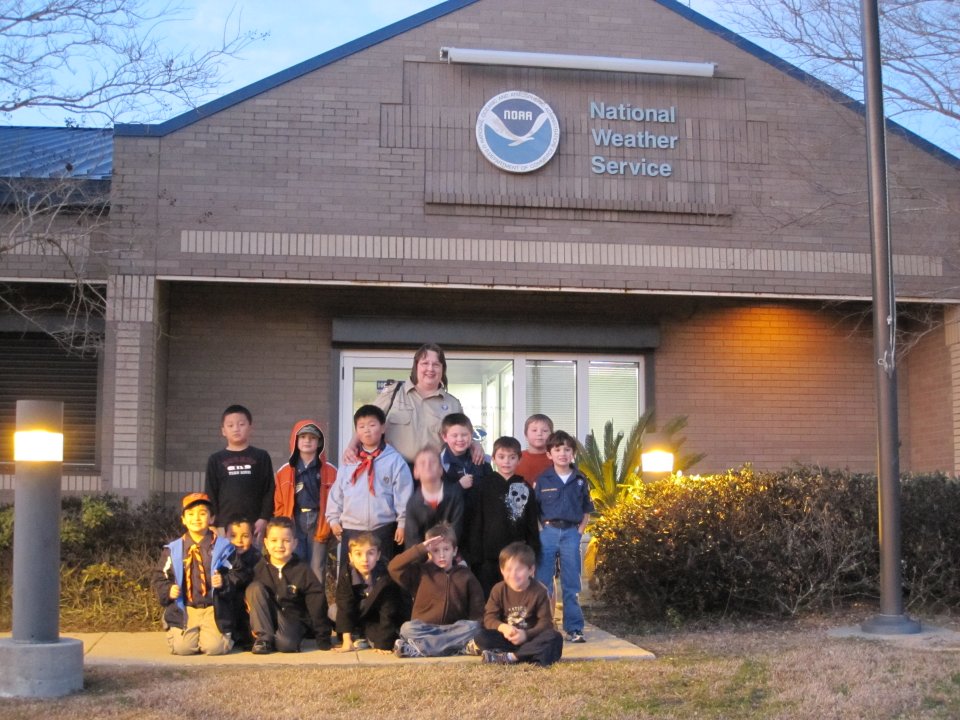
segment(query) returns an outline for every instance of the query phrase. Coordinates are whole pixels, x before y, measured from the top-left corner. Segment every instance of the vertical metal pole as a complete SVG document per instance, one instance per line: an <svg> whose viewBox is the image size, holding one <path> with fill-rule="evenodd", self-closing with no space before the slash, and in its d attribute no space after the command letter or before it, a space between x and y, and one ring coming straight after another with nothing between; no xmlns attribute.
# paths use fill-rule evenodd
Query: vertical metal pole
<svg viewBox="0 0 960 720"><path fill-rule="evenodd" d="M13 617L12 638L15 643L58 643L59 636L60 560L60 507L62 462L17 461L15 468L13 567ZM51 432L61 433L63 424L63 402L22 400L16 403L16 427L18 431L41 427Z"/></svg>
<svg viewBox="0 0 960 720"><path fill-rule="evenodd" d="M862 623L863 632L879 634L906 634L919 632L921 626L903 613L901 562L900 480L895 335L896 311L892 277L892 256L889 227L880 42L877 0L861 0L862 29L868 172L873 293L873 324L878 421L878 484L880 567L880 614Z"/></svg>

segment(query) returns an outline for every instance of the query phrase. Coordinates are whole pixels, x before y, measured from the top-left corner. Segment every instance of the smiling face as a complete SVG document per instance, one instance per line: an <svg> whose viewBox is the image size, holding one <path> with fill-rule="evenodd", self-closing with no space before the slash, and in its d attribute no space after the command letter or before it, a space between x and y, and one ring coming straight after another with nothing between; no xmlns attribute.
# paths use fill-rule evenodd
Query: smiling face
<svg viewBox="0 0 960 720"><path fill-rule="evenodd" d="M182 518L182 523L192 538L196 541L200 539L205 535L213 521L213 517L210 507L204 503L198 503L183 511Z"/></svg>
<svg viewBox="0 0 960 720"><path fill-rule="evenodd" d="M551 448L548 452L548 454L554 465L556 472L567 472L575 459L575 451L566 444L562 443Z"/></svg>
<svg viewBox="0 0 960 720"><path fill-rule="evenodd" d="M444 369L438 354L434 351L427 351L418 361L416 367L416 375L417 379L416 386L419 390L434 391L438 389L442 381Z"/></svg>
<svg viewBox="0 0 960 720"><path fill-rule="evenodd" d="M221 428L221 434L227 441L227 448L233 450L242 450L249 446L249 438L251 430L251 424L244 413L229 413L224 417Z"/></svg>
<svg viewBox="0 0 960 720"><path fill-rule="evenodd" d="M350 547L349 552L349 558L352 565L362 576L369 576L372 570L376 565L380 558L380 549L370 544L360 543Z"/></svg>
<svg viewBox="0 0 960 720"><path fill-rule="evenodd" d="M471 429L464 425L452 425L443 432L442 439L455 455L462 455L471 446L473 437Z"/></svg>
<svg viewBox="0 0 960 720"><path fill-rule="evenodd" d="M278 566L285 565L292 557L296 548L297 542L292 529L278 526L272 526L268 528L264 542L264 546L269 556L271 563Z"/></svg>

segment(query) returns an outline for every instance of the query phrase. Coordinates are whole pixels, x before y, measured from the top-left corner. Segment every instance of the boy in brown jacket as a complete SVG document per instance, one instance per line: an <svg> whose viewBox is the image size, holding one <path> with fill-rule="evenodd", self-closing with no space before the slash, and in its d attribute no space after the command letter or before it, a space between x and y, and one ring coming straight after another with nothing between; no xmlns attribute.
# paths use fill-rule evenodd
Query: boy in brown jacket
<svg viewBox="0 0 960 720"><path fill-rule="evenodd" d="M472 640L479 630L485 599L479 582L468 568L456 562L457 548L456 536L450 524L442 523L427 531L425 541L405 551L390 562L388 569L394 581L414 596L412 619L401 626L400 635L394 646L394 654L400 657L418 657L463 654L480 654Z"/></svg>

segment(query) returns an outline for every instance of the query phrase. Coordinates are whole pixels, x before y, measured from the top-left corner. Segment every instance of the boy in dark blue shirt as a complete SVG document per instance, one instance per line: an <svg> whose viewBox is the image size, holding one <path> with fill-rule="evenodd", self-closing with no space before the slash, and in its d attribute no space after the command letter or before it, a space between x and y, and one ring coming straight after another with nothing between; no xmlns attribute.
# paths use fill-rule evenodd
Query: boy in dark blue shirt
<svg viewBox="0 0 960 720"><path fill-rule="evenodd" d="M554 572L559 557L561 590L563 599L563 627L568 641L578 643L586 642L583 635L584 617L577 597L581 587L580 569L581 565L580 541L594 507L591 499L588 480L573 464L576 451L576 440L563 430L551 434L545 445L554 467L548 469L537 478L535 490L540 509L541 531L541 559L536 572L536 579L546 585L552 597Z"/></svg>

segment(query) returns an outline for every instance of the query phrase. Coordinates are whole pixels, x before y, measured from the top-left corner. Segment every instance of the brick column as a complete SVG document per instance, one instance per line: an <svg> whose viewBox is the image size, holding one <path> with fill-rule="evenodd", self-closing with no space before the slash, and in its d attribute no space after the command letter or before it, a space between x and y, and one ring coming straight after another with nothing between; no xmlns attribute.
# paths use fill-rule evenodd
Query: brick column
<svg viewBox="0 0 960 720"><path fill-rule="evenodd" d="M953 466L951 470L953 474L960 474L960 307L950 306L944 310L945 340L949 352L950 364L950 383L949 394L951 405L953 452Z"/></svg>
<svg viewBox="0 0 960 720"><path fill-rule="evenodd" d="M101 464L105 490L144 500L154 488L156 407L156 376L159 327L157 321L157 281L153 276L130 275L114 275L109 278L107 288L106 332L104 352L103 435Z"/></svg>

